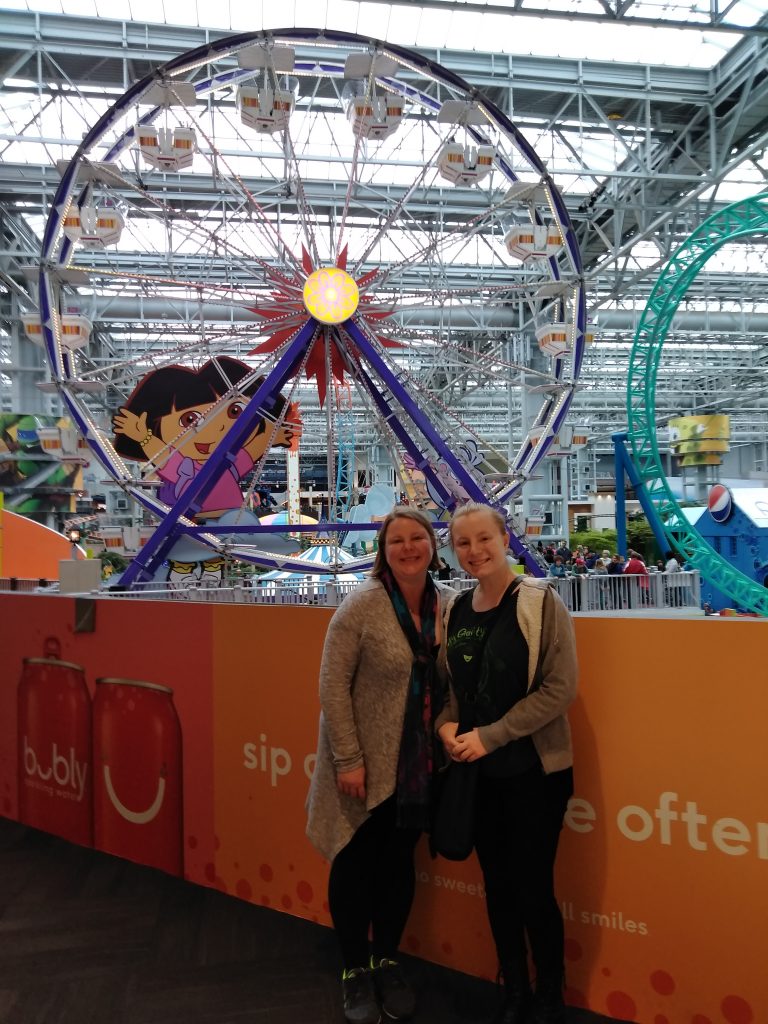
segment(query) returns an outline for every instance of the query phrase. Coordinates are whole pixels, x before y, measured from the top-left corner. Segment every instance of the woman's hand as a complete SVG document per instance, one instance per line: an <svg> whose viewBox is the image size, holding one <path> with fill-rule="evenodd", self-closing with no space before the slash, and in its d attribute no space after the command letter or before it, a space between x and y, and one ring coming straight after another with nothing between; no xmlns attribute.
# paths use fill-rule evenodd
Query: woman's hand
<svg viewBox="0 0 768 1024"><path fill-rule="evenodd" d="M452 751L449 753L453 760L459 761L472 762L484 756L488 753L480 740L478 730L474 728L471 732L465 733L455 737Z"/></svg>
<svg viewBox="0 0 768 1024"><path fill-rule="evenodd" d="M438 735L442 742L446 753L449 757L453 757L456 735L458 724L457 722L450 721L443 724L438 731Z"/></svg>
<svg viewBox="0 0 768 1024"><path fill-rule="evenodd" d="M360 767L351 771L343 772L337 772L337 787L340 793L361 800L365 800L366 796L366 789L365 785L366 775L365 765L361 765Z"/></svg>

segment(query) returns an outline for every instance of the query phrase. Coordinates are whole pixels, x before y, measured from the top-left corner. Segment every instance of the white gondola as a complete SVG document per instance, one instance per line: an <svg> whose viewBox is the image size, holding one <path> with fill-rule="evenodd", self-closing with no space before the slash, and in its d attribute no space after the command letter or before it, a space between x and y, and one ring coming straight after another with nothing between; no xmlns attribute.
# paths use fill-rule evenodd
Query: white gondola
<svg viewBox="0 0 768 1024"><path fill-rule="evenodd" d="M191 166L197 146L194 129L184 127L168 128L159 128L150 125L137 127L138 147L144 160L151 166L163 171L177 171Z"/></svg>
<svg viewBox="0 0 768 1024"><path fill-rule="evenodd" d="M482 145L478 146L464 146L456 142L448 142L443 146L438 159L438 168L441 176L457 185L471 185L481 180L491 171L495 154L495 150L493 146Z"/></svg>
<svg viewBox="0 0 768 1024"><path fill-rule="evenodd" d="M551 444L547 452L547 457L560 457L570 453L572 444L573 429L567 424L563 424L559 429L558 433L553 436Z"/></svg>
<svg viewBox="0 0 768 1024"><path fill-rule="evenodd" d="M530 514L525 520L526 536L533 537L538 537L543 533L543 529L546 522L546 516L539 514Z"/></svg>
<svg viewBox="0 0 768 1024"><path fill-rule="evenodd" d="M53 456L60 456L62 448L60 431L58 427L38 427L37 432L38 439L44 453Z"/></svg>
<svg viewBox="0 0 768 1024"><path fill-rule="evenodd" d="M73 351L84 347L89 341L92 329L92 322L85 317L78 314L65 314L60 316L60 340L63 348ZM44 345L42 323L38 314L22 314L21 318L27 338L38 345Z"/></svg>
<svg viewBox="0 0 768 1024"><path fill-rule="evenodd" d="M66 461L82 461L82 453L88 449L88 445L85 439L75 427L62 427L60 431L61 443L61 456Z"/></svg>
<svg viewBox="0 0 768 1024"><path fill-rule="evenodd" d="M566 355L573 351L573 341L576 334L576 324L560 322L549 324L536 328L536 339L542 352L546 355L556 359ZM584 334L584 344L590 346L595 339L593 331L587 330Z"/></svg>
<svg viewBox="0 0 768 1024"><path fill-rule="evenodd" d="M546 430L546 426L537 426L535 427L531 427L528 432L528 438L533 448L536 447L539 443L544 435Z"/></svg>
<svg viewBox="0 0 768 1024"><path fill-rule="evenodd" d="M404 98L394 94L385 94L370 96L354 96L348 103L346 114L356 136L375 141L384 140L396 132L402 121L405 103Z"/></svg>
<svg viewBox="0 0 768 1024"><path fill-rule="evenodd" d="M266 87L239 86L237 90L237 105L241 120L245 125L261 133L274 133L287 130L289 122L295 103L295 94L291 91L278 89L274 90Z"/></svg>
<svg viewBox="0 0 768 1024"><path fill-rule="evenodd" d="M111 553L121 555L125 553L125 541L122 527L114 526L112 527L104 526L99 529L99 535L103 542L106 550Z"/></svg>
<svg viewBox="0 0 768 1024"><path fill-rule="evenodd" d="M559 358L572 352L575 329L575 324L563 322L553 322L537 328L535 332L538 344L541 352L554 358Z"/></svg>
<svg viewBox="0 0 768 1024"><path fill-rule="evenodd" d="M123 216L114 206L102 205L98 207L85 205L79 208L76 207L69 212L63 222L63 233L71 241L79 244L88 249L99 249L118 243L125 223Z"/></svg>
<svg viewBox="0 0 768 1024"><path fill-rule="evenodd" d="M563 246L562 238L559 230L556 226L538 225L529 224L527 225L515 225L505 234L504 243L510 255L524 262L530 259L538 259L554 257L562 250Z"/></svg>

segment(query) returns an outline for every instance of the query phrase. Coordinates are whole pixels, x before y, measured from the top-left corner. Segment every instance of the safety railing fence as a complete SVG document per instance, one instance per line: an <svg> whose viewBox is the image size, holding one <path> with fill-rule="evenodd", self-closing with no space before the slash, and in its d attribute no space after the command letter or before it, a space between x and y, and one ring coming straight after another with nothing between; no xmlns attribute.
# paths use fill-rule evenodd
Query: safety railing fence
<svg viewBox="0 0 768 1024"><path fill-rule="evenodd" d="M695 609L701 607L700 575L696 570L672 573L652 573L647 576L621 575L583 575L548 579L571 612L616 612L658 609ZM115 585L91 592L88 596L129 600L166 600L205 603L320 606L335 607L358 586L358 581L279 580L261 581L254 577L249 579L237 579L232 585L216 587L195 586L186 588L170 583L147 583L127 590ZM0 579L0 591L14 591L28 593L55 593L58 585L41 579ZM446 581L452 588L460 591L473 587L475 580L462 576Z"/></svg>
<svg viewBox="0 0 768 1024"><path fill-rule="evenodd" d="M645 575L624 574L610 575L577 575L549 580L571 612L631 611L678 608L699 608L701 604L700 575L698 571L679 571L675 572L656 572Z"/></svg>

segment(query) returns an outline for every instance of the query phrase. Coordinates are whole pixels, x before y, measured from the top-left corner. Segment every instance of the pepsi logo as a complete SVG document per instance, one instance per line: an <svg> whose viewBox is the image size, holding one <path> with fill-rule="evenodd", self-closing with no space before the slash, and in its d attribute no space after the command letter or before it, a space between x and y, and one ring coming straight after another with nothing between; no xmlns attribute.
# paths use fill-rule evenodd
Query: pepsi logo
<svg viewBox="0 0 768 1024"><path fill-rule="evenodd" d="M733 510L733 499L730 490L724 485L718 484L711 488L708 497L708 509L714 521L718 523L723 523L727 521L731 515Z"/></svg>

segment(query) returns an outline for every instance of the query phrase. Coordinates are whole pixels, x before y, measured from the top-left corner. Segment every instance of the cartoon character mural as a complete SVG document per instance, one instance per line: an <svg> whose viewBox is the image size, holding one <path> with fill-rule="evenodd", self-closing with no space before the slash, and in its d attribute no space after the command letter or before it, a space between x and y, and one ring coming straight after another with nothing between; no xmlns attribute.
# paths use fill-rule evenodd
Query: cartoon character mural
<svg viewBox="0 0 768 1024"><path fill-rule="evenodd" d="M64 418L35 414L9 413L0 415L0 489L4 493L5 508L44 524L54 517L74 512L76 494L82 490L82 459L77 458L65 461L43 444L39 431L46 431L59 437L59 429L71 427L70 421Z"/></svg>
<svg viewBox="0 0 768 1024"><path fill-rule="evenodd" d="M166 366L145 375L113 419L116 451L127 459L153 463L162 483L157 496L170 506L180 498L221 442L265 378L253 376L249 365L228 356L220 356L195 369L179 365ZM258 523L258 519L244 508L240 482L272 447L290 448L302 430L297 407L279 393L260 411L264 413L228 468L224 470L204 500L195 520L202 522ZM170 560L169 582L182 589L198 585L214 586L213 576L221 582L224 564L221 558L203 559L199 565L185 553Z"/></svg>
<svg viewBox="0 0 768 1024"><path fill-rule="evenodd" d="M170 589L185 592L194 589L205 589L216 588L222 586L225 561L221 555L201 561L184 561L176 559L169 562L168 584Z"/></svg>
<svg viewBox="0 0 768 1024"><path fill-rule="evenodd" d="M455 454L467 472L481 487L485 485L485 477L479 468L485 461L483 453L479 451L476 441L472 438L468 438L457 446ZM444 460L438 459L433 465L434 471L446 490L450 494L460 503L467 501L469 496L464 488L455 478ZM434 487L431 481L426 479L426 489L431 499L438 508L444 508L444 502L440 494Z"/></svg>
<svg viewBox="0 0 768 1024"><path fill-rule="evenodd" d="M670 445L673 455L679 458L681 467L705 465L720 465L722 461L722 454L728 452L730 445L730 418L722 413L696 416L683 416L672 418L668 422Z"/></svg>

